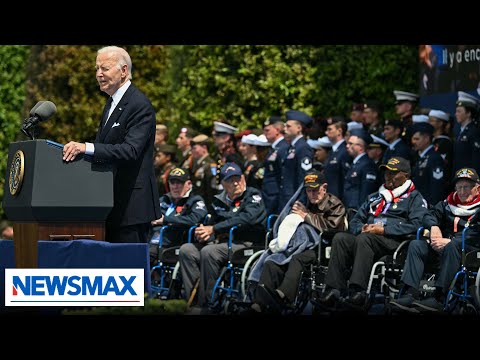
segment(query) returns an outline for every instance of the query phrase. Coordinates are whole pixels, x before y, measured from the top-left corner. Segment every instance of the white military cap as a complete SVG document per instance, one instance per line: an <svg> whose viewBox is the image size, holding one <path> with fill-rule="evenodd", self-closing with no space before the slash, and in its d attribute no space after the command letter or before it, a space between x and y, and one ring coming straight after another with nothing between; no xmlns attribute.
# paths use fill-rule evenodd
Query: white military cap
<svg viewBox="0 0 480 360"><path fill-rule="evenodd" d="M373 134L370 134L373 140L373 142L368 146L371 147L379 147L380 145L384 145L385 147L389 147L390 144L385 140L384 139Z"/></svg>
<svg viewBox="0 0 480 360"><path fill-rule="evenodd" d="M456 103L457 107L458 106L472 107L476 109L478 108L480 104L480 100L476 97L465 92L459 91L458 94L458 99Z"/></svg>
<svg viewBox="0 0 480 360"><path fill-rule="evenodd" d="M255 145L260 146L269 146L271 145L268 141L265 135L263 134L260 135L256 137L258 138L255 141Z"/></svg>
<svg viewBox="0 0 480 360"><path fill-rule="evenodd" d="M419 98L419 95L413 93L402 91L394 90L393 92L395 96L396 100L396 103L403 101L417 102Z"/></svg>
<svg viewBox="0 0 480 360"><path fill-rule="evenodd" d="M236 132L238 132L238 128L236 128L230 125L217 121L215 121L214 124L214 132L216 133L220 133L233 134Z"/></svg>
<svg viewBox="0 0 480 360"><path fill-rule="evenodd" d="M413 123L429 122L428 121L428 116L426 115L412 115L412 119Z"/></svg>
<svg viewBox="0 0 480 360"><path fill-rule="evenodd" d="M347 125L348 131L350 131L354 129L363 129L363 124L355 121L350 121Z"/></svg>
<svg viewBox="0 0 480 360"><path fill-rule="evenodd" d="M449 115L443 111L439 110L431 110L428 115L429 117L433 117L437 119L444 120L442 121L448 122L449 120Z"/></svg>
<svg viewBox="0 0 480 360"><path fill-rule="evenodd" d="M258 145L256 144L257 138L258 137L254 134L249 134L247 135L243 135L241 139L241 142L245 144L254 145Z"/></svg>
<svg viewBox="0 0 480 360"><path fill-rule="evenodd" d="M332 144L326 135L323 137L316 140L309 139L308 138L307 143L311 148L315 149L319 149L320 147L327 148L331 148L332 146Z"/></svg>

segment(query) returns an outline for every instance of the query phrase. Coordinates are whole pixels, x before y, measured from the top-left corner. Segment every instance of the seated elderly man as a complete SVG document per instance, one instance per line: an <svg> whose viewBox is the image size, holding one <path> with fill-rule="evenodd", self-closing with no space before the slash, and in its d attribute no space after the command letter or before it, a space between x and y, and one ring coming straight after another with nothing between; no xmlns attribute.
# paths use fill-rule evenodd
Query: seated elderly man
<svg viewBox="0 0 480 360"><path fill-rule="evenodd" d="M364 309L367 300L366 291L372 266L380 257L393 253L400 243L407 235L414 234L422 224L422 220L427 208L426 202L409 178L411 173L409 161L400 157L393 157L380 167L385 169L384 174L385 183L381 186L378 192L372 194L360 208L349 224L349 233L343 232L336 234L332 242L331 256L325 282L327 286L325 295L319 299L319 303L327 307L333 307L342 296L349 294L345 301L345 305L351 305L356 309ZM350 277L346 276L350 271Z"/></svg>
<svg viewBox="0 0 480 360"><path fill-rule="evenodd" d="M153 231L153 235L150 241L150 258L152 266L158 258L158 248L160 231L160 227L164 225L171 225L164 233L162 247L178 246L187 239L188 229L193 226L203 222L207 214L206 204L201 196L192 194L192 184L188 169L176 168L171 170L168 176L168 181L170 192L160 197L160 202L161 218L152 221Z"/></svg>
<svg viewBox="0 0 480 360"><path fill-rule="evenodd" d="M480 219L478 215L480 207L480 183L478 173L472 168L462 168L457 171L453 181L455 189L446 199L437 203L435 207L428 212L423 220L423 225L429 232L430 241L428 242L423 239L410 242L403 274L401 279L404 285L401 298L390 301L393 309L398 309L410 312L435 312L442 311L444 307L445 296L456 273L460 269L461 257L462 232L467 225L471 228L466 234L466 252L480 247L480 238L479 229ZM419 300L419 287L426 263L437 263L440 261L440 269L437 275L434 296Z"/></svg>
<svg viewBox="0 0 480 360"><path fill-rule="evenodd" d="M261 194L258 189L246 186L245 178L241 169L236 163L229 162L222 167L220 173L221 182L224 190L219 194L215 196L212 206L213 210L211 222L215 225L201 225L194 231L197 242L184 244L180 249L179 259L181 267L182 278L187 298L190 298L195 283L199 278L197 305L202 307L206 306L213 290L215 282L228 259L228 239L230 227L239 226L239 230L236 234L232 246L233 251L249 246L256 242L263 243L265 234L265 225L267 216Z"/></svg>
<svg viewBox="0 0 480 360"><path fill-rule="evenodd" d="M252 313L265 311L276 312L284 307L291 305L295 299L300 280L301 273L316 259L316 252L313 248L319 244L321 233L328 231L345 230L346 221L344 204L337 197L327 192L327 183L324 175L315 169L305 175L303 188L300 188L282 211L277 220L274 232L274 239L270 242L268 250L264 252L250 274L249 281L258 282L251 308ZM307 201L302 199L306 193Z"/></svg>

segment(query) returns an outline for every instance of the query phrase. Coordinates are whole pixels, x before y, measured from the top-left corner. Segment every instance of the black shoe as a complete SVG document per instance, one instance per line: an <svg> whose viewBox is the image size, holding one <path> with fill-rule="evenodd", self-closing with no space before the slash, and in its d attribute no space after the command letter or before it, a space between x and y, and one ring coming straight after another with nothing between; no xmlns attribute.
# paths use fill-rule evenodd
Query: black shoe
<svg viewBox="0 0 480 360"><path fill-rule="evenodd" d="M397 299L391 300L390 303L392 310L397 310L409 312L414 313L419 313L419 311L413 307L412 306L413 303L416 299L412 294L407 292L406 294Z"/></svg>
<svg viewBox="0 0 480 360"><path fill-rule="evenodd" d="M332 288L327 292L323 294L316 301L318 304L324 307L331 308L335 307L336 303L338 303L341 297L340 291L337 289Z"/></svg>
<svg viewBox="0 0 480 360"><path fill-rule="evenodd" d="M265 284L259 284L257 287L257 292L260 288L269 300L266 309L271 312L274 313L292 309L293 305L290 303L286 297L281 298L277 291L271 289L265 286Z"/></svg>
<svg viewBox="0 0 480 360"><path fill-rule="evenodd" d="M344 303L349 309L357 311L367 311L369 306L368 301L367 303L368 298L366 292L367 291L359 291L352 293L349 297L345 299Z"/></svg>

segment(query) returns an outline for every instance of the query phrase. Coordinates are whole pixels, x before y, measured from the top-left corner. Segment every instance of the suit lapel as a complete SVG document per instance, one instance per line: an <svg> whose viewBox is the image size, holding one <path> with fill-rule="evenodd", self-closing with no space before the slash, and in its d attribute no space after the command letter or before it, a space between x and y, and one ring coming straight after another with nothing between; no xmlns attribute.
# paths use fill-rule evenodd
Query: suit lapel
<svg viewBox="0 0 480 360"><path fill-rule="evenodd" d="M133 92L136 88L131 84L115 108L105 126L101 129L100 138L99 137L100 143L104 141L108 133L112 127L117 121L125 109ZM102 118L103 120L103 115Z"/></svg>

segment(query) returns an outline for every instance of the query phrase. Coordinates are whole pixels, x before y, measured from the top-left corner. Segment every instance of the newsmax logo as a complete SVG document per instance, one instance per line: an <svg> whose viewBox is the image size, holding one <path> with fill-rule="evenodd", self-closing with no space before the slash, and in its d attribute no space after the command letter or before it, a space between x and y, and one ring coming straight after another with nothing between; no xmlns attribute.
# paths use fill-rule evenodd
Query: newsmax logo
<svg viewBox="0 0 480 360"><path fill-rule="evenodd" d="M5 269L5 306L144 306L144 269Z"/></svg>

